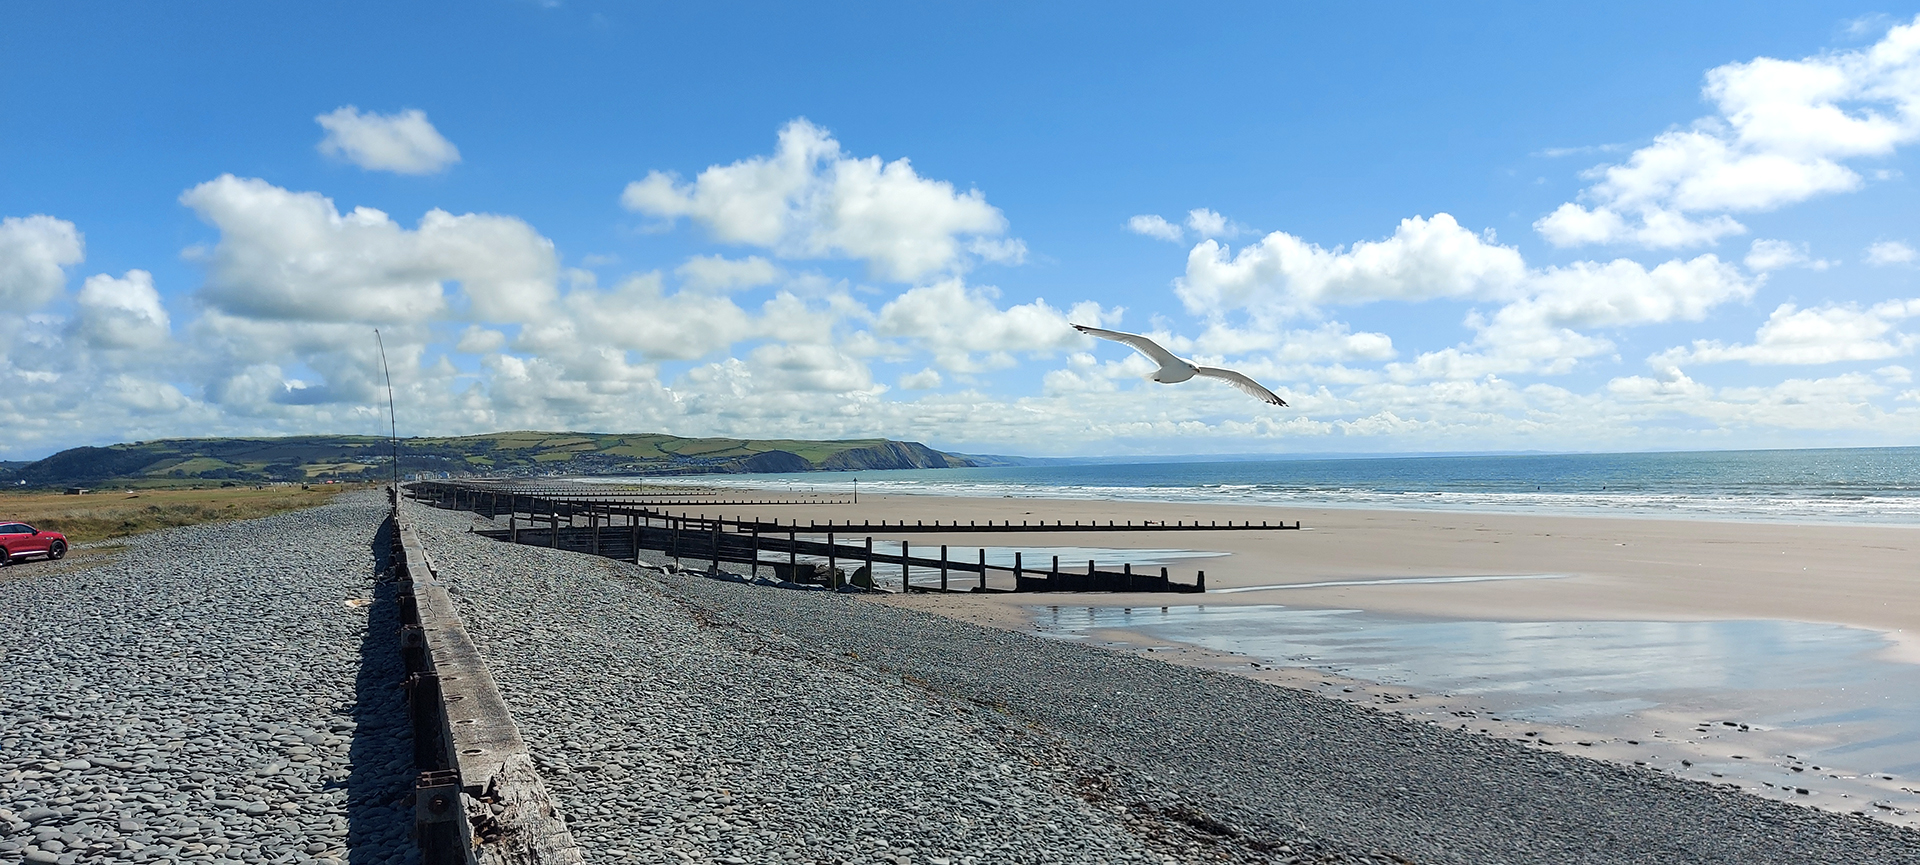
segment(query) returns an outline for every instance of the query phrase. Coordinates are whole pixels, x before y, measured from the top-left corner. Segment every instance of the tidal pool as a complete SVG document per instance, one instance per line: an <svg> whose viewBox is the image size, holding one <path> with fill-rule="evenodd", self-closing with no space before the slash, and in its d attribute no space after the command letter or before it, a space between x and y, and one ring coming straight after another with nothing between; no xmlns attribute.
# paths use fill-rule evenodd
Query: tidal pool
<svg viewBox="0 0 1920 865"><path fill-rule="evenodd" d="M1511 622L1407 619L1358 611L1300 609L1277 605L1171 605L1167 607L1051 607L1036 616L1042 633L1070 639L1125 640L1127 635L1237 655L1269 665L1307 669L1473 704L1479 716L1522 719L1624 738L1659 736L1693 748L1694 760L1734 766L1741 759L1805 764L1793 777L1808 778L1806 766L1844 766L1849 773L1913 777L1920 774L1920 666L1885 658L1894 641L1882 632L1834 625L1764 620L1676 622L1628 621ZM1456 711L1445 721L1474 726Z"/></svg>

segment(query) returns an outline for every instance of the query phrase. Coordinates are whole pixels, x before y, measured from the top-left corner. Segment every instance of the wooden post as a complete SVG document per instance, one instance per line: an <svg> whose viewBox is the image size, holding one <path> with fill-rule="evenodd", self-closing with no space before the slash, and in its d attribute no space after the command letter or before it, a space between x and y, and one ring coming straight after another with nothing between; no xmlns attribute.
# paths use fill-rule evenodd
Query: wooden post
<svg viewBox="0 0 1920 865"><path fill-rule="evenodd" d="M948 545L941 545L940 562L940 589L944 594L948 589Z"/></svg>
<svg viewBox="0 0 1920 865"><path fill-rule="evenodd" d="M641 564L641 553L643 530L636 515L630 522L630 533L632 541L633 557L633 563L637 565Z"/></svg>
<svg viewBox="0 0 1920 865"><path fill-rule="evenodd" d="M517 513L510 514L509 531L509 539L511 543L518 544L518 538Z"/></svg>
<svg viewBox="0 0 1920 865"><path fill-rule="evenodd" d="M903 540L901 546L902 585L901 590L903 594L908 593L910 589L909 563L910 557L910 545L908 541Z"/></svg>
<svg viewBox="0 0 1920 865"><path fill-rule="evenodd" d="M870 585L874 583L874 569L873 538L869 536L865 538L865 566L868 576L867 578Z"/></svg>
<svg viewBox="0 0 1920 865"><path fill-rule="evenodd" d="M1203 569L1197 572L1197 589L1203 594L1206 590L1205 573Z"/></svg>
<svg viewBox="0 0 1920 865"><path fill-rule="evenodd" d="M987 584L986 552L984 548L979 548L979 591L986 592Z"/></svg>
<svg viewBox="0 0 1920 865"><path fill-rule="evenodd" d="M789 580L797 581L795 579L797 568L797 532L790 528L789 535Z"/></svg>
<svg viewBox="0 0 1920 865"><path fill-rule="evenodd" d="M752 546L753 560L749 577L754 578L758 578L758 565L760 558L761 547L760 542L760 528L757 520L753 523L752 534Z"/></svg>
<svg viewBox="0 0 1920 865"><path fill-rule="evenodd" d="M600 551L600 544L599 517L597 505L589 505L589 526L592 534L591 545L591 553L597 556Z"/></svg>
<svg viewBox="0 0 1920 865"><path fill-rule="evenodd" d="M1049 588L1058 588L1059 579L1060 575L1059 570L1059 557L1056 555L1052 557L1052 563L1051 570L1049 574Z"/></svg>
<svg viewBox="0 0 1920 865"><path fill-rule="evenodd" d="M721 521L717 516L712 525L711 542L712 564L712 570L717 571L719 567L720 559Z"/></svg>
<svg viewBox="0 0 1920 865"><path fill-rule="evenodd" d="M1014 562L1014 591L1019 592L1023 575L1022 556L1022 552L1016 551Z"/></svg>
<svg viewBox="0 0 1920 865"><path fill-rule="evenodd" d="M671 536L669 544L676 568L681 565L679 552L681 529L681 521L679 517L669 516L665 519Z"/></svg>
<svg viewBox="0 0 1920 865"><path fill-rule="evenodd" d="M839 580L837 566L837 548L833 534L830 530L827 534L828 556L828 566L827 583L829 587L835 590L839 589Z"/></svg>
<svg viewBox="0 0 1920 865"><path fill-rule="evenodd" d="M559 549L559 518L557 506L551 510L551 528L550 546L555 549Z"/></svg>

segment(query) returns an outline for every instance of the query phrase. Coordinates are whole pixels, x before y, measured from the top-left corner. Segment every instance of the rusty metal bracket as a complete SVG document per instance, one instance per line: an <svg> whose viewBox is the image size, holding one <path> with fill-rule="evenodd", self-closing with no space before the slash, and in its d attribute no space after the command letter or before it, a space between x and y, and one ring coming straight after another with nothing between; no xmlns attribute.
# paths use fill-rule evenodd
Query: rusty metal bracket
<svg viewBox="0 0 1920 865"><path fill-rule="evenodd" d="M458 773L450 770L423 771L417 777L414 796L414 816L416 825L423 826L430 824L450 822L462 816Z"/></svg>

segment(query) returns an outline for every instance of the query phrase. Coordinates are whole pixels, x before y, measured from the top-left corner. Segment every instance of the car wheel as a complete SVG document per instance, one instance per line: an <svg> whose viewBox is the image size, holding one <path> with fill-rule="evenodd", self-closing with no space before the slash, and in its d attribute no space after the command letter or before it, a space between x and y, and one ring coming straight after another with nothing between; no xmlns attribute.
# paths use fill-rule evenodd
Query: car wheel
<svg viewBox="0 0 1920 865"><path fill-rule="evenodd" d="M11 557L9 552L3 548L0 548L0 567L5 567L11 565Z"/></svg>
<svg viewBox="0 0 1920 865"><path fill-rule="evenodd" d="M62 559L67 551L67 546L66 542L57 539L51 542L48 552L49 559L54 560Z"/></svg>

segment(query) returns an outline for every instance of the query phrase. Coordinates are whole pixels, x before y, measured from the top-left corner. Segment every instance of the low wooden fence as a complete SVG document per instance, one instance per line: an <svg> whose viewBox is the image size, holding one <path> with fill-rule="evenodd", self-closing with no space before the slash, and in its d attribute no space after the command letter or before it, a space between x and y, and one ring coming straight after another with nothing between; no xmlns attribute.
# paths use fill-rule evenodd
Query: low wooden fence
<svg viewBox="0 0 1920 865"><path fill-rule="evenodd" d="M671 502L636 499L633 491L599 489L587 484L518 485L463 481L427 481L408 485L408 494L441 507L473 511L495 521L507 515L508 527L482 533L501 540L557 548L639 562L641 550L653 550L681 559L705 560L715 569L724 563L749 565L755 577L763 566L777 579L836 588L843 584L841 562L865 567L850 579L865 587L873 587L876 565L897 569L899 591L1130 592L1205 592L1205 571L1197 571L1193 582L1176 582L1165 567L1080 565L1053 557L1044 565L1028 565L1018 551L1012 564L988 564L984 547L973 560L953 557L947 544L914 556L911 540L898 539L899 553L873 549L875 536L924 534L980 534L1297 531L1302 523L1236 521L981 521L844 521L745 519L685 513L687 506L720 507L735 502ZM769 504L809 504L813 501L765 501Z"/></svg>
<svg viewBox="0 0 1920 865"><path fill-rule="evenodd" d="M1066 591L1205 592L1205 571L1198 572L1194 583L1173 582L1166 567L1136 573L1131 563L1118 570L1101 570L1089 560L1084 571L1055 557L1045 566L1028 567L1022 552L1015 552L1013 565L988 564L984 547L972 561L954 557L948 545L938 545L938 555L914 555L911 542L901 540L899 554L875 550L873 536L845 541L829 530L821 540L799 537L802 530L789 526L763 532L759 524L714 518L663 516L621 525L562 526L556 521L546 526L514 527L477 532L499 540L604 556L639 563L641 550L657 551L675 558L707 562L716 569L723 563L749 565L749 576L757 576L760 568L767 568L774 579L837 588L847 583L842 566L864 568L866 581L856 571L851 581L864 587L877 587L872 579L876 565L896 566L900 573L898 590L913 592L1035 592ZM989 577L997 575L1012 588L990 586Z"/></svg>

